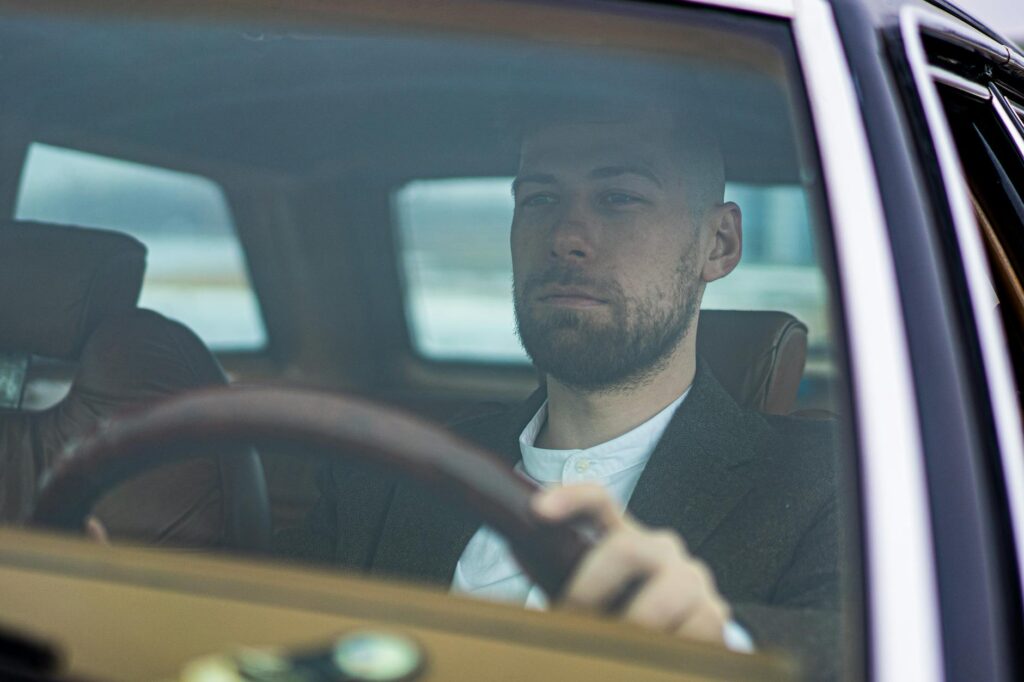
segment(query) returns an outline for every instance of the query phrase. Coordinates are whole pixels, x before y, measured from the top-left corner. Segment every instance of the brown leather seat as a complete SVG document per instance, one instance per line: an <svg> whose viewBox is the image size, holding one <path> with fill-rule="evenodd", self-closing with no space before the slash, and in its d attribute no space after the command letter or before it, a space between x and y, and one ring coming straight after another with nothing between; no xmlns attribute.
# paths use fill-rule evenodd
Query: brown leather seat
<svg viewBox="0 0 1024 682"><path fill-rule="evenodd" d="M697 351L708 363L716 377L741 406L771 414L788 414L793 408L806 361L807 345L807 327L789 313L772 311L701 310L699 317L697 340Z"/></svg>
<svg viewBox="0 0 1024 682"><path fill-rule="evenodd" d="M104 419L175 392L206 385L226 383L220 367L200 339L186 327L136 305L145 266L146 247L130 237L113 232L30 223L0 223L0 352L6 360L6 398L16 403L20 388L11 388L29 354L78 363L69 393L53 408L31 412L12 404L0 409L0 520L22 521L30 511L40 476L62 456L77 437L101 427ZM195 459L144 475L113 491L94 510L113 536L154 543L257 548L265 544L270 512L259 457L250 452Z"/></svg>

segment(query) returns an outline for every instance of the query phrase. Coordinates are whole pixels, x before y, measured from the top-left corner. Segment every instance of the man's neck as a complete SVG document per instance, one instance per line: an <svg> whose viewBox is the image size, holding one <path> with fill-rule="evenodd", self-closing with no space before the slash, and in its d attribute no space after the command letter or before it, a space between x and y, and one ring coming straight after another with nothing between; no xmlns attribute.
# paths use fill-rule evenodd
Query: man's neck
<svg viewBox="0 0 1024 682"><path fill-rule="evenodd" d="M695 374L696 362L694 349L684 341L661 370L640 384L601 391L583 391L565 385L550 376L547 380L547 419L535 442L538 447L553 449L585 449L618 437L644 423L681 396L692 383Z"/></svg>

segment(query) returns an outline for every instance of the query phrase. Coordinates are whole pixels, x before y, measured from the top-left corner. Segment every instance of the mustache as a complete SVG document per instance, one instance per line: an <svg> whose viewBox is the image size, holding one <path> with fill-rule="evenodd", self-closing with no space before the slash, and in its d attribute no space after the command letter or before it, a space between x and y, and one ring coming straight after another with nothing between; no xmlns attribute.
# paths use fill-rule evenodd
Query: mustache
<svg viewBox="0 0 1024 682"><path fill-rule="evenodd" d="M601 279L589 276L577 267L555 264L542 271L529 276L525 280L522 287L522 295L527 298L536 289L551 285L566 286L577 286L586 289L601 298L610 301L617 301L622 299L622 291L620 285L612 279Z"/></svg>

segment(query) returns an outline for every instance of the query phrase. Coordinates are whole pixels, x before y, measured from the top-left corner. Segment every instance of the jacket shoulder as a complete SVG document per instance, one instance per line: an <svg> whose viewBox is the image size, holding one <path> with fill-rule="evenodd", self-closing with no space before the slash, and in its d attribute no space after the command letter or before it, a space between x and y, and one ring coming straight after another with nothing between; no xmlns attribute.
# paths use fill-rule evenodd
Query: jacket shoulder
<svg viewBox="0 0 1024 682"><path fill-rule="evenodd" d="M793 476L809 483L815 483L817 488L834 492L836 483L840 457L843 451L843 424L838 418L814 418L793 416L761 415L773 436L766 441L767 452L775 461L775 465L780 472L790 472Z"/></svg>

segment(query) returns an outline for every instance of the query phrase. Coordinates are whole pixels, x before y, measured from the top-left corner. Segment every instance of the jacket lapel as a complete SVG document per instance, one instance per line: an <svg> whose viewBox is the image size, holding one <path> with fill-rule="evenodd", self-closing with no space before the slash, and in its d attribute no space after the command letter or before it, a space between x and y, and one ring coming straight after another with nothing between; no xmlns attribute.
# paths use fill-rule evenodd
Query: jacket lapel
<svg viewBox="0 0 1024 682"><path fill-rule="evenodd" d="M450 583L458 560L469 541L480 526L480 520L423 485L404 479L398 482L383 528L377 550L372 562L371 571L413 579L446 584ZM519 435L547 397L543 386L511 412L454 425L454 430L497 455L511 468L521 459Z"/></svg>
<svg viewBox="0 0 1024 682"><path fill-rule="evenodd" d="M690 551L696 552L724 518L734 510L753 486L763 465L756 456L771 432L767 424L757 413L742 410L721 386L700 359L691 391L670 422L649 461L635 489L628 506L631 513L647 525L673 528L684 538Z"/></svg>

